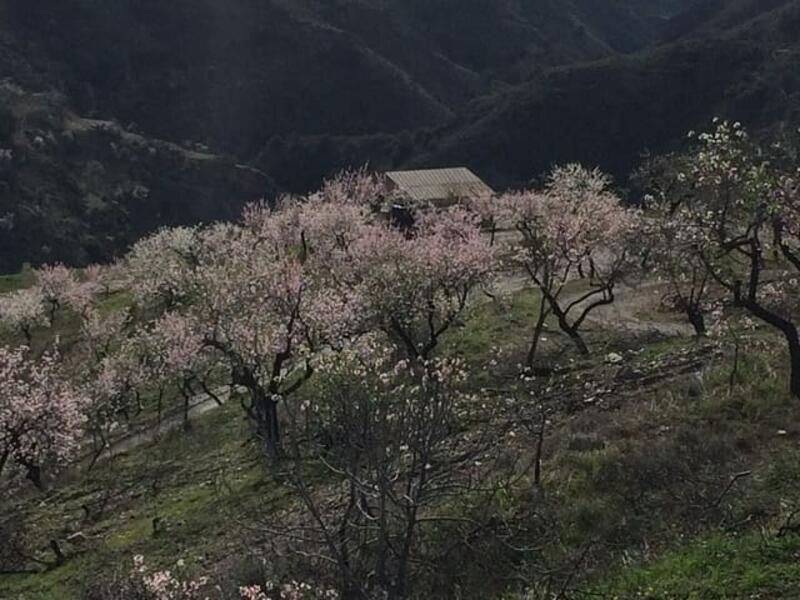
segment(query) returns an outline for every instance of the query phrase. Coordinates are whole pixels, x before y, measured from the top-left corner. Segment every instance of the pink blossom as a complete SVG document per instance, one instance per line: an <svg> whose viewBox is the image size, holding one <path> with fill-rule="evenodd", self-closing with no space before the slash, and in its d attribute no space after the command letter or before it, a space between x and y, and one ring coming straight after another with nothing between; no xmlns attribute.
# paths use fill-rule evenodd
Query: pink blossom
<svg viewBox="0 0 800 600"><path fill-rule="evenodd" d="M26 347L11 349L0 346L0 472L7 465L16 470L24 469L35 482L39 484L39 471L44 467L62 465L75 455L82 438L86 421L85 412L88 406L88 398L73 387L62 375L59 369L60 357L55 353L46 353L39 359L32 358Z"/></svg>
<svg viewBox="0 0 800 600"><path fill-rule="evenodd" d="M74 273L62 265L59 264L55 265L46 265L35 271L36 283L47 302L56 302L60 301L75 282Z"/></svg>
<svg viewBox="0 0 800 600"><path fill-rule="evenodd" d="M50 319L47 313L45 303L45 297L40 288L34 287L20 290L4 295L0 295L0 327L24 335L30 343L33 329L37 327L46 327L50 325Z"/></svg>

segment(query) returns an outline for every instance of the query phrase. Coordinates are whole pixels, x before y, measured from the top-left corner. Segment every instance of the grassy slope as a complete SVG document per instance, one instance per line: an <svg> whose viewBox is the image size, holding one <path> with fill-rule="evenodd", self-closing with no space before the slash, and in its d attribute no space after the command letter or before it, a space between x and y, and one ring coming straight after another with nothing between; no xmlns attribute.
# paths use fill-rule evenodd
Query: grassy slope
<svg viewBox="0 0 800 600"><path fill-rule="evenodd" d="M65 566L32 576L8 576L0 580L0 588L6 595L24 594L26 598L74 597L87 582L87 574L97 574L127 565L135 553L151 556L154 563L169 564L182 555L190 564L206 562L207 558L230 552L237 542L229 537L230 526L220 515L234 505L246 512L247 503L264 503L272 497L272 491L264 483L253 455L242 444L242 421L236 406L231 405L198 422L191 435L169 434L150 446L100 464L87 477L66 481L44 499L28 498L25 508L26 518L40 535L39 542L44 545L52 534L82 532L80 543L64 545L73 556ZM90 509L88 520L83 505Z"/></svg>
<svg viewBox="0 0 800 600"><path fill-rule="evenodd" d="M769 539L753 533L742 536L729 536L717 534L694 541L667 553L652 564L632 569L608 583L597 588L599 596L611 599L644 598L655 600L715 600L757 598L796 598L800 585L800 538L793 536Z"/></svg>
<svg viewBox="0 0 800 600"><path fill-rule="evenodd" d="M602 598L645 598L653 600L710 600L764 598L796 598L800 592L800 540L795 529L781 532L799 506L800 478L796 406L784 389L785 374L779 363L785 358L764 346L741 364L734 392L729 392L730 360L709 372L700 387L675 385L652 394L644 405L621 412L608 447L588 459L594 488L584 488L578 502L586 502L590 494L602 505L597 514L612 519L600 527L618 528L627 541L638 540L614 561L595 572L592 590ZM636 483L626 478L625 471L641 479ZM641 493L638 507L630 491ZM622 493L612 487L629 488Z"/></svg>
<svg viewBox="0 0 800 600"><path fill-rule="evenodd" d="M729 363L711 367L703 377L669 379L639 390L636 386L612 388L599 402L585 403L580 395L554 412L546 449L544 484L554 520L560 525L560 547L548 550L554 559L580 550L588 539L598 544L586 557L587 582L603 597L683 598L793 598L800 584L796 560L800 543L797 536L775 537L800 494L800 426L796 426L795 407L783 389L782 356L763 346L739 367L739 388L728 393ZM247 533L239 525L250 516L286 505L287 499L266 477L247 436L249 429L235 403L200 418L189 435L174 432L130 454L100 464L86 477L68 478L44 497L31 493L13 510L21 510L37 534L32 548L40 559L53 560L46 543L58 538L70 558L65 565L32 575L0 576L0 598L76 598L90 574L93 581L129 567L133 554L147 554L151 563L168 567L182 556L192 568L212 569L233 583L242 583ZM513 366L524 354L535 295L521 291L506 305L487 303L473 306L473 318L446 343L474 364L475 386L493 385L524 390L528 383L515 381ZM626 366L644 370L696 349L692 340L667 339L646 344L641 350L627 339ZM617 372L597 358L573 366L575 381L614 382ZM606 348L621 348L621 332L591 331L590 339L601 358ZM746 470L753 472L720 496L732 474ZM523 490L513 501L512 510L533 500ZM508 448L527 453L527 440L515 440ZM498 368L482 369L499 354ZM538 557L531 555L529 572L538 568ZM560 345L552 331L546 335L554 347ZM82 533L71 544L62 541L76 532Z"/></svg>
<svg viewBox="0 0 800 600"><path fill-rule="evenodd" d="M11 292L30 286L33 282L33 272L28 270L18 274L0 275L0 294Z"/></svg>

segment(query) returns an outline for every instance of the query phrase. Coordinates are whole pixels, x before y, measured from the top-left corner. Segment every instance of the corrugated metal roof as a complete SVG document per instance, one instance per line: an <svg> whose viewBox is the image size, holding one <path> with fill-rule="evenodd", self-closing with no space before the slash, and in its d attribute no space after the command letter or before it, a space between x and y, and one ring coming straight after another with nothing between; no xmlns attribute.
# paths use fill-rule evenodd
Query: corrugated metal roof
<svg viewBox="0 0 800 600"><path fill-rule="evenodd" d="M396 185L399 190L415 201L426 201L431 202L447 200L453 198L467 198L493 193L492 189L466 167L454 168L389 172L385 175Z"/></svg>

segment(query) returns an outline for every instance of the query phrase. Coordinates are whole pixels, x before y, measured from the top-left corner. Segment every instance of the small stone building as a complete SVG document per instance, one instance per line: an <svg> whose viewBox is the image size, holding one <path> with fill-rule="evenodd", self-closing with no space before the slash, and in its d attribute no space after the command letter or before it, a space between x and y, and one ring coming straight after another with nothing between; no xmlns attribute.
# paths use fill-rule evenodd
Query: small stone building
<svg viewBox="0 0 800 600"><path fill-rule="evenodd" d="M493 190L470 170L464 167L452 168L387 172L386 176L393 191L397 195L395 204L415 203L429 203L439 207L451 205L467 199L494 194Z"/></svg>

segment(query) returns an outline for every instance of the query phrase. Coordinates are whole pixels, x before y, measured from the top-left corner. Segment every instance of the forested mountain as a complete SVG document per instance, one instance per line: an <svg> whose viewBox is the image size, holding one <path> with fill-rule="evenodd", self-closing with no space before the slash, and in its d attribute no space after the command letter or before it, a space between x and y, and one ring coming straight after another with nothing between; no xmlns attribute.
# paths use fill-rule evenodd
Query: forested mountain
<svg viewBox="0 0 800 600"><path fill-rule="evenodd" d="M724 18L701 26L712 34L699 35L693 27L687 38L634 55L550 70L527 83L475 102L430 144L430 152L414 159L426 164L465 163L499 182L517 184L544 171L553 163L576 160L601 166L623 179L645 151L662 151L672 146L684 132L701 127L717 114L746 123L752 128L767 128L800 122L800 2L771 2L782 6L766 13L753 10L763 2L746 2L726 7ZM727 19L736 26L717 29ZM755 11L758 17L746 19Z"/></svg>
<svg viewBox="0 0 800 600"><path fill-rule="evenodd" d="M15 224L5 240L1 270L15 269L23 260L62 259L72 262L103 258L170 213L187 222L219 218L272 188L272 180L287 191L305 191L339 168L370 162L375 168L466 163L499 187L527 180L557 161L580 160L598 164L624 178L645 149L664 150L679 134L718 113L733 116L759 127L791 119L796 100L798 64L798 2L794 0L661 0L379 0L215 0L191 1L1 0L0 9L0 67L9 85L27 98L57 97L58 111L47 118L57 123L65 110L78 119L113 122L120 132L180 146L183 150L224 157L222 163L247 165L263 173L264 184L241 191L227 185L210 193L204 168L177 171L188 189L201 190L199 205L177 201L178 210L160 205L176 193L163 176L176 171L168 162L151 161L128 170L109 153L95 147L92 158L129 185L151 188L159 206L144 222L130 210L108 229L76 207L87 205L85 173L62 152L49 155L62 176L52 178L38 162L18 159L44 151L29 142L37 136L27 120L7 116L0 146L17 155L12 171L24 162L29 181L45 178L49 186L26 185L21 192L18 176L1 190L3 222ZM19 231L31 206L51 206L45 213L70 215L70 244L52 244L53 228ZM112 186L91 192L114 204L117 193ZM20 114L3 100L5 113Z"/></svg>
<svg viewBox="0 0 800 600"><path fill-rule="evenodd" d="M520 84L498 89L471 102L444 126L392 136L380 135L357 137L297 136L272 141L260 158L259 165L274 173L285 186L302 189L333 168L369 161L379 168L398 164L407 166L467 164L499 187L521 184L556 163L575 160L600 165L623 181L645 151L659 152L673 147L687 130L701 127L718 115L740 120L757 130L795 124L798 120L800 63L800 2L786 0L701 3L663 25L665 41L636 52L587 62L543 68ZM290 166L303 161L299 171Z"/></svg>
<svg viewBox="0 0 800 600"><path fill-rule="evenodd" d="M80 112L134 123L156 136L214 144L226 150L247 153L276 133L372 133L440 123L472 97L489 89L492 81L519 80L542 66L588 60L639 49L652 39L658 26L621 1L553 0L385 0L381 2L342 0L320 2L309 0L214 0L196 1L115 0L109 3L86 0L24 2L20 0L5 0L5 25L12 51L23 57L40 81L70 95Z"/></svg>
<svg viewBox="0 0 800 600"><path fill-rule="evenodd" d="M104 261L143 235L162 226L229 218L239 213L242 203L275 193L275 187L267 176L230 158L135 134L110 121L87 119L72 112L64 97L51 92L31 93L7 81L0 83L0 197L0 272L15 271L24 260L33 264L58 261L76 264Z"/></svg>

